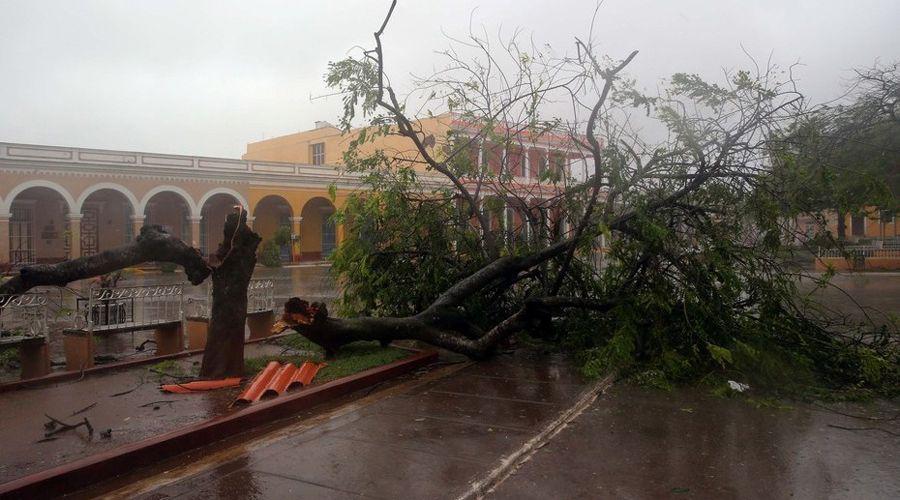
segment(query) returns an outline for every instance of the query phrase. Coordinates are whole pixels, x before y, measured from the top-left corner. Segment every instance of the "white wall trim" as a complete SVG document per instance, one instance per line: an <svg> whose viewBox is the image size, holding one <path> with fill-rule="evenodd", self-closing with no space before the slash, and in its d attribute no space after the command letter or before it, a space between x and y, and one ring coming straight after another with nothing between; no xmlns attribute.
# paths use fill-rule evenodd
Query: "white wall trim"
<svg viewBox="0 0 900 500"><path fill-rule="evenodd" d="M58 193L66 202L68 206L69 212L74 211L77 205L75 200L66 188L52 181L40 180L33 180L24 182L16 186L7 194L6 201L2 206L5 213L11 212L11 206L17 196L24 191L33 187L41 187L48 188Z"/></svg>
<svg viewBox="0 0 900 500"><path fill-rule="evenodd" d="M119 184L113 183L105 182L93 185L85 189L79 197L76 203L76 212L80 213L86 200L91 194L104 189L108 189L120 193L128 200L131 205L131 208L134 214L141 203L139 201L136 197L130 190Z"/></svg>
<svg viewBox="0 0 900 500"><path fill-rule="evenodd" d="M147 192L141 200L137 213L142 215L145 214L147 205L150 199L157 194L164 192L171 192L180 196L188 206L191 215L200 217L200 212L192 197L183 189L177 186L165 185L155 187Z"/></svg>
<svg viewBox="0 0 900 500"><path fill-rule="evenodd" d="M219 187L221 188L214 188L203 195L197 205L198 210L198 214L201 212L204 205L212 196L219 194L226 194L231 196L237 200L248 212L249 216L250 207L245 197L238 192L229 188Z"/></svg>

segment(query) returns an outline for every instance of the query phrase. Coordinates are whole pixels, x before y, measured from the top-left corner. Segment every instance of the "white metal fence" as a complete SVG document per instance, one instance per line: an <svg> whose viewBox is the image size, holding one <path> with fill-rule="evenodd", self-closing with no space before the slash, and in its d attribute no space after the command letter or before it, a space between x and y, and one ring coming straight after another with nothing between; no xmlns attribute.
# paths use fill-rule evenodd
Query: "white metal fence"
<svg viewBox="0 0 900 500"><path fill-rule="evenodd" d="M75 328L90 331L135 331L152 328L157 325L182 321L184 317L184 285L180 283L168 285L135 286L108 288L91 288L87 297L76 300Z"/></svg>
<svg viewBox="0 0 900 500"><path fill-rule="evenodd" d="M0 345L18 343L25 340L42 338L46 341L49 337L49 330L47 318L48 301L46 292L29 292L29 293L10 295L0 295Z"/></svg>

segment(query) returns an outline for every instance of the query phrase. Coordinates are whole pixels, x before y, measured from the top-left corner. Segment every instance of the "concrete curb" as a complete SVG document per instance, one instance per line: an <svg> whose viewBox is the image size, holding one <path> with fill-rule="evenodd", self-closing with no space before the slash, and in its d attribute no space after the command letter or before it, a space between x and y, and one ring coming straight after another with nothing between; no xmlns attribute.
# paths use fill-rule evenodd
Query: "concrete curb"
<svg viewBox="0 0 900 500"><path fill-rule="evenodd" d="M266 423L293 415L303 410L357 390L375 385L386 380L434 362L439 357L436 351L425 351L391 363L306 389L265 402L252 405L229 415L215 418L155 437L132 443L66 464L5 483L0 485L0 498L45 498L67 494L90 485L112 478L120 474L235 435Z"/></svg>
<svg viewBox="0 0 900 500"><path fill-rule="evenodd" d="M205 349L193 349L171 354L141 358L128 361L118 362L96 366L79 371L66 371L53 373L37 378L0 383L0 393L22 389L26 389L79 378L83 375L87 375L155 363L162 361L187 357L202 354ZM283 337L292 333L284 333L259 339L246 340L244 345L249 345Z"/></svg>

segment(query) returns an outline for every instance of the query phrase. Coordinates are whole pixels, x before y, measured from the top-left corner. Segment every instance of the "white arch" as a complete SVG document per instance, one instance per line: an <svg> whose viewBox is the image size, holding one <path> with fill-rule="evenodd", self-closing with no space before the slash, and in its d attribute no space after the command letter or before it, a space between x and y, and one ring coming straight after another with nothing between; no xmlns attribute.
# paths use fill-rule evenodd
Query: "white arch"
<svg viewBox="0 0 900 500"><path fill-rule="evenodd" d="M85 189L76 202L76 212L80 214L84 203L90 195L100 190L107 189L115 191L123 195L129 202L134 215L138 215L136 211L140 203L134 194L125 187L118 184L105 182L93 185Z"/></svg>
<svg viewBox="0 0 900 500"><path fill-rule="evenodd" d="M12 204L17 196L24 191L30 188L37 187L49 188L59 194L66 202L68 207L69 213L74 213L74 207L77 206L75 200L69 192L61 185L51 181L41 180L27 181L18 185L7 194L6 202L3 206L3 213L10 213Z"/></svg>
<svg viewBox="0 0 900 500"><path fill-rule="evenodd" d="M200 212L192 197L183 189L179 187L167 185L162 186L157 186L146 193L141 200L138 212L134 215L144 215L146 210L147 205L150 199L157 194L164 192L171 192L180 196L188 206L191 216L200 217Z"/></svg>
<svg viewBox="0 0 900 500"><path fill-rule="evenodd" d="M221 188L216 188L209 191L201 198L198 204L198 215L207 201L213 196L220 194L226 194L233 197L248 211L248 215L253 216L250 212L250 207L246 199L238 192L232 189L219 187Z"/></svg>

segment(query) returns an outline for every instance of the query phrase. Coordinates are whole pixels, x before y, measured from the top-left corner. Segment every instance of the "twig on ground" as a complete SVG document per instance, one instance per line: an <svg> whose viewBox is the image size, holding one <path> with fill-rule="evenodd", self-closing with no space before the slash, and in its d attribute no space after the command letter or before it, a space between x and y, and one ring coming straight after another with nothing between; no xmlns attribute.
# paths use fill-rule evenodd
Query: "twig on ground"
<svg viewBox="0 0 900 500"><path fill-rule="evenodd" d="M139 383L134 387L128 390L110 395L110 397L116 397L128 394L136 390L146 383L145 379L142 377Z"/></svg>
<svg viewBox="0 0 900 500"><path fill-rule="evenodd" d="M59 427L45 432L45 438L48 438L62 432L76 429L81 426L85 426L87 429L90 436L92 436L94 431L93 427L86 417L80 422L76 424L68 424L46 414L45 417ZM50 428L45 423L45 428Z"/></svg>
<svg viewBox="0 0 900 500"><path fill-rule="evenodd" d="M172 378L176 380L187 380L194 378L191 376L180 376L171 374L152 367L148 370L154 373Z"/></svg>
<svg viewBox="0 0 900 500"><path fill-rule="evenodd" d="M97 405L97 401L85 407L70 414L70 416L74 416L85 412L89 410Z"/></svg>
<svg viewBox="0 0 900 500"><path fill-rule="evenodd" d="M163 403L170 404L181 401L184 401L181 399L177 399L179 400L162 400L154 401L140 405L138 406L141 407L148 407L159 404Z"/></svg>

